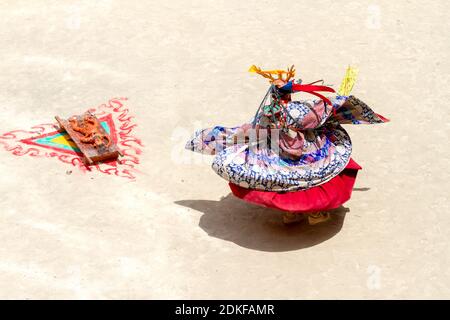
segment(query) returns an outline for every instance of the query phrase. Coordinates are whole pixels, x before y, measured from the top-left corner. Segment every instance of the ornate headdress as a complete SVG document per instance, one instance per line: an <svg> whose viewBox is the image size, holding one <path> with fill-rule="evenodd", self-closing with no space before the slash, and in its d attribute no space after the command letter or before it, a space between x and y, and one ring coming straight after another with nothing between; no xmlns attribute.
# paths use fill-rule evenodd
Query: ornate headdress
<svg viewBox="0 0 450 320"><path fill-rule="evenodd" d="M295 71L294 66L293 64L290 68L289 66L286 71L284 70L262 70L258 67L254 65L252 65L248 71L251 72L256 73L268 79L271 83L276 80L282 80L287 82L295 76ZM274 75L278 77L274 79Z"/></svg>

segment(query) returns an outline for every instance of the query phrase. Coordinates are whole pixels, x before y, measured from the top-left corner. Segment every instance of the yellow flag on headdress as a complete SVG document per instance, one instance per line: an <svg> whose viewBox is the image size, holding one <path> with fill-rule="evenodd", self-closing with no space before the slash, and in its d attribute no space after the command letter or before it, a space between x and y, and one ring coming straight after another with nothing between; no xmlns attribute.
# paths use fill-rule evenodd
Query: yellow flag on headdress
<svg viewBox="0 0 450 320"><path fill-rule="evenodd" d="M356 81L356 80L358 73L358 69L354 67L349 66L346 71L344 78L341 83L340 87L338 91L338 94L342 96L348 96L350 93Z"/></svg>

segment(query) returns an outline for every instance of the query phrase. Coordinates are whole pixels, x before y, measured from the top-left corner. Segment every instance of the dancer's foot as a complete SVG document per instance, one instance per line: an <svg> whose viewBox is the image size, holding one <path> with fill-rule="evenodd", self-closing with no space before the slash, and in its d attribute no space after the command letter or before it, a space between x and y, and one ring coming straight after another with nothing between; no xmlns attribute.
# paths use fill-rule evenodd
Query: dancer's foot
<svg viewBox="0 0 450 320"><path fill-rule="evenodd" d="M308 222L310 225L314 225L328 221L330 219L330 215L329 212L318 212L314 213L308 214Z"/></svg>
<svg viewBox="0 0 450 320"><path fill-rule="evenodd" d="M304 217L303 214L296 214L288 212L286 212L283 216L283 223L285 224L289 224L296 223L302 221Z"/></svg>

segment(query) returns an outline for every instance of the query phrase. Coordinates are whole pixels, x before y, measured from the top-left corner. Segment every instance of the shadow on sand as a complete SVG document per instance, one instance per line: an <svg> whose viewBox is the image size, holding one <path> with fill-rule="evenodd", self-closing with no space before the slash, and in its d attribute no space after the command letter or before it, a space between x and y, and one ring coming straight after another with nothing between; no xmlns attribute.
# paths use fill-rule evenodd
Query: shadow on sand
<svg viewBox="0 0 450 320"><path fill-rule="evenodd" d="M363 187L359 188L353 188L353 191L368 191L371 189L368 187Z"/></svg>
<svg viewBox="0 0 450 320"><path fill-rule="evenodd" d="M230 194L218 201L208 200L181 200L174 203L205 213L200 217L199 226L210 236L232 242L243 247L260 251L279 252L295 250L306 248L319 244L331 238L341 230L348 209L344 207L331 211L331 219L324 223L312 226L305 221L292 225L285 226L282 221L282 212L250 204Z"/></svg>

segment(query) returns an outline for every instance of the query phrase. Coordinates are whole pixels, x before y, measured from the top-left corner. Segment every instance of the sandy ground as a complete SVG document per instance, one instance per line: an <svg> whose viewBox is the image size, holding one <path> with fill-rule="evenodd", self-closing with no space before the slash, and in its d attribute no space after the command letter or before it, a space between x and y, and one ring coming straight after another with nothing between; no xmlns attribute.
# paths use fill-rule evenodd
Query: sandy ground
<svg viewBox="0 0 450 320"><path fill-rule="evenodd" d="M50 158L17 157L0 149L0 298L62 299L177 298L450 298L449 201L449 116L450 82L449 1L190 1L189 6L183 1L13 1L0 3L1 133L51 121L56 114L68 116L117 96L127 96L137 125L135 133L145 143L136 182L95 172L85 174L74 168L71 176L66 173L70 166ZM347 126L354 144L353 156L362 166L352 199L337 211L329 224L313 227L302 224L288 228L281 225L279 212L246 204L231 197L226 183L209 168L209 159L182 149L194 129L220 124L229 126L241 124L252 116L267 87L267 81L246 72L251 63L270 68L295 64L300 77L310 82L321 78L338 86L348 64L357 65L361 72L353 93L393 122L376 126Z"/></svg>

